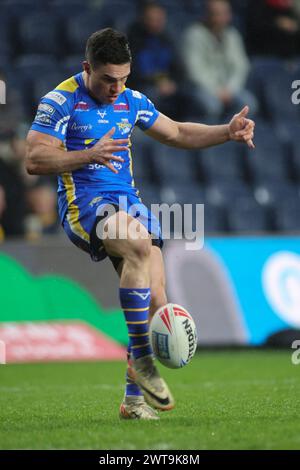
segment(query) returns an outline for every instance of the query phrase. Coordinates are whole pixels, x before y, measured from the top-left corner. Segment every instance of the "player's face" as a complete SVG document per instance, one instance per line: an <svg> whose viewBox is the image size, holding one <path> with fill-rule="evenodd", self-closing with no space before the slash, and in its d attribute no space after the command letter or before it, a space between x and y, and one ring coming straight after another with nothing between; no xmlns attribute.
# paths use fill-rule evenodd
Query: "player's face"
<svg viewBox="0 0 300 470"><path fill-rule="evenodd" d="M83 66L86 73L86 85L91 95L101 102L107 104L111 104L115 102L121 92L122 92L127 79L130 73L130 63L118 65L113 64L99 65L95 70L91 68L90 64L84 61Z"/></svg>

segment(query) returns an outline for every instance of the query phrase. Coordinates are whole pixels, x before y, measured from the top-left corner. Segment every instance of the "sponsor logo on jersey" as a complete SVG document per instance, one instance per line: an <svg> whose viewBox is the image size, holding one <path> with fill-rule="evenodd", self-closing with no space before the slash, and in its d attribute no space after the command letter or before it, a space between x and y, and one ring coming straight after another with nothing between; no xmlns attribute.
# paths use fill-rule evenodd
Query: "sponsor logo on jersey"
<svg viewBox="0 0 300 470"><path fill-rule="evenodd" d="M119 104L114 104L113 106L113 110L116 112L129 112L129 105L126 103L117 103Z"/></svg>
<svg viewBox="0 0 300 470"><path fill-rule="evenodd" d="M64 96L60 93L55 91L50 91L52 92L47 93L44 98L46 98L51 100L55 102L60 105L61 105L66 102L66 97Z"/></svg>
<svg viewBox="0 0 300 470"><path fill-rule="evenodd" d="M69 119L70 119L70 115L69 115L62 118L58 121L57 122L54 129L56 131L54 132L59 132L63 135L65 135Z"/></svg>
<svg viewBox="0 0 300 470"><path fill-rule="evenodd" d="M55 108L50 105L46 103L40 103L38 107L38 111L51 115L53 115L55 111Z"/></svg>
<svg viewBox="0 0 300 470"><path fill-rule="evenodd" d="M135 90L132 90L132 93L133 97L140 99L142 99L142 97L141 93Z"/></svg>
<svg viewBox="0 0 300 470"><path fill-rule="evenodd" d="M71 130L76 130L74 131L82 132L82 133L92 129L94 127L90 124L83 125L79 125L75 122L73 122L73 123L70 127Z"/></svg>
<svg viewBox="0 0 300 470"><path fill-rule="evenodd" d="M74 110L77 111L86 111L90 109L88 104L86 102L82 101L81 101L77 103L76 103L74 107Z"/></svg>
<svg viewBox="0 0 300 470"><path fill-rule="evenodd" d="M102 196L98 196L98 197L93 198L89 204L89 206L93 207L96 204L100 202L103 198Z"/></svg>
<svg viewBox="0 0 300 470"><path fill-rule="evenodd" d="M38 111L35 118L34 123L39 124L45 125L46 126L50 126L51 124L51 118L48 114Z"/></svg>
<svg viewBox="0 0 300 470"><path fill-rule="evenodd" d="M118 128L122 135L123 135L130 132L131 128L132 128L132 124L129 122L127 118L123 118L121 121L121 122L116 123L118 127Z"/></svg>
<svg viewBox="0 0 300 470"><path fill-rule="evenodd" d="M107 112L105 110L101 111L99 110L98 109L97 114L102 118L97 121L100 124L106 124L110 122L106 119L103 118L107 115Z"/></svg>

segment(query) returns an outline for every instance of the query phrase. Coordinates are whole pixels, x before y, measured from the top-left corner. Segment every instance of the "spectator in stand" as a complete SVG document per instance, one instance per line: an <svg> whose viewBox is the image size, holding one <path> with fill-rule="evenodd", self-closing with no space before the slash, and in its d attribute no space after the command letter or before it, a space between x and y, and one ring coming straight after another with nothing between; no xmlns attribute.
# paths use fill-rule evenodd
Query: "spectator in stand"
<svg viewBox="0 0 300 470"><path fill-rule="evenodd" d="M185 63L188 77L194 86L193 95L198 101L208 121L220 119L225 114L235 112L241 107L248 103L252 113L256 111L258 106L256 98L245 87L249 69L249 63L240 33L231 25L232 15L230 3L226 0L207 0L203 22L198 22L190 26L186 31L183 38L183 59Z"/></svg>
<svg viewBox="0 0 300 470"><path fill-rule="evenodd" d="M9 236L16 236L24 235L24 226L26 206L25 205L25 184L20 170L20 166L14 157L13 150L13 137L10 141L10 154L8 153L8 149L6 149L5 154L0 153L0 240Z"/></svg>
<svg viewBox="0 0 300 470"><path fill-rule="evenodd" d="M184 98L183 91L180 81L183 76L183 68L180 63L180 57L171 39L166 31L167 18L167 14L165 9L157 3L152 1L143 4L140 20L135 23L129 28L128 37L133 55L133 74L128 83L131 88L135 88L147 95L150 99L154 101L159 110L173 118L180 118L183 107L181 104Z"/></svg>
<svg viewBox="0 0 300 470"><path fill-rule="evenodd" d="M5 72L0 68L0 80L4 81L6 85L6 103L0 106L0 140L3 144L3 141L9 141L12 137L16 129L16 126L21 123L26 121L25 116L24 108L22 98L19 91L9 85Z"/></svg>
<svg viewBox="0 0 300 470"><path fill-rule="evenodd" d="M291 0L257 0L254 2L250 2L247 14L247 40L248 50L251 55L262 55L279 57L284 58L294 58L300 55L300 19L298 15L299 2Z"/></svg>

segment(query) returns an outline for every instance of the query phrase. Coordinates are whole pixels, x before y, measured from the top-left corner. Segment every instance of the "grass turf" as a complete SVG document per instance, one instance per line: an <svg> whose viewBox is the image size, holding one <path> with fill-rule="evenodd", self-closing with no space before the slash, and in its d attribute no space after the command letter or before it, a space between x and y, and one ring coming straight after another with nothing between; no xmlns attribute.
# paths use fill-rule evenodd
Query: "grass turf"
<svg viewBox="0 0 300 470"><path fill-rule="evenodd" d="M300 379L300 366L292 365L289 351L236 351L199 352L188 367L175 371L160 367L161 372L168 382L177 400L176 410L160 414L161 420L157 422L119 421L118 409L123 393L124 364L118 362L108 363L59 363L15 365L0 366L0 449L198 449L300 449L300 401L299 397Z"/></svg>

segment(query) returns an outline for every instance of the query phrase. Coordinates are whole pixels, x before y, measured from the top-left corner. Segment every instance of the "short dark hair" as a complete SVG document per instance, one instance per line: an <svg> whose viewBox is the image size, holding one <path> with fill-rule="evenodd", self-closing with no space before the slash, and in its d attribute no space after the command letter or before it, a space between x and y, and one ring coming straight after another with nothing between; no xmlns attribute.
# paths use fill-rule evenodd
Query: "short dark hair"
<svg viewBox="0 0 300 470"><path fill-rule="evenodd" d="M106 28L95 32L88 38L86 46L86 59L91 65L94 70L101 64L105 65L109 63L118 65L127 63L132 61L131 53L126 35L111 28Z"/></svg>

